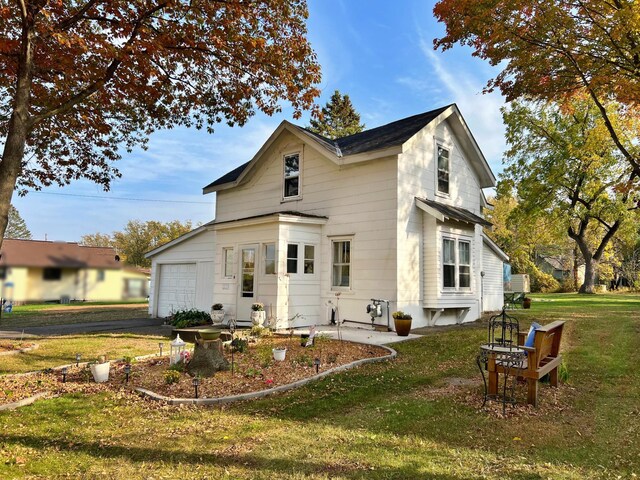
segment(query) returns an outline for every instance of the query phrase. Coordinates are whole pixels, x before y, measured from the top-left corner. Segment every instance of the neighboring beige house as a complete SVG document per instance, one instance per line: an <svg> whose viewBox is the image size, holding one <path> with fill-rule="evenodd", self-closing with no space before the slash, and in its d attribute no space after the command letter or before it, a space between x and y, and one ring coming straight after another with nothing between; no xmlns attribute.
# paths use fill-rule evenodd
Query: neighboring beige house
<svg viewBox="0 0 640 480"><path fill-rule="evenodd" d="M284 120L251 160L204 187L204 193L216 193L216 219L147 254L153 260L149 310L153 316L165 316L180 308L210 309L213 302L222 302L228 315L241 320L249 319L251 303L262 301L281 327L328 324L331 317L371 324L366 309L372 298L390 300L390 310L402 310L413 314L413 327L476 320L481 312L501 309L503 302L503 263L509 259L482 231L490 225L482 217L482 208L488 206L482 189L495 186L495 177L455 104L450 105L336 140L327 139ZM375 323L386 324L386 313Z"/></svg>
<svg viewBox="0 0 640 480"><path fill-rule="evenodd" d="M123 266L112 248L82 246L75 243L27 240L4 239L1 250L0 265L0 278L2 282L2 297L18 304L29 302L110 301L145 298L148 294L148 272Z"/></svg>

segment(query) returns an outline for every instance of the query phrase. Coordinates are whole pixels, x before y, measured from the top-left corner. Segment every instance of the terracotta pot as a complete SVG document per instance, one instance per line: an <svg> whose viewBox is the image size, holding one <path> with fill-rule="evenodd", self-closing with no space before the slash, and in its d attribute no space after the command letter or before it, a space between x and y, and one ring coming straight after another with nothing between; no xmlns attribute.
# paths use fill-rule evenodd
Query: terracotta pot
<svg viewBox="0 0 640 480"><path fill-rule="evenodd" d="M396 332L398 336L408 336L411 329L412 319L394 319L394 323Z"/></svg>

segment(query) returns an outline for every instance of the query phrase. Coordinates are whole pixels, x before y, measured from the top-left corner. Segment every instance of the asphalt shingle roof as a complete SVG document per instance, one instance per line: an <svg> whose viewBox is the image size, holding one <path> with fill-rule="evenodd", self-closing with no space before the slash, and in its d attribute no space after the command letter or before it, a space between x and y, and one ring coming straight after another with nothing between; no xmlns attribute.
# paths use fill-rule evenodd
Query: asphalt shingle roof
<svg viewBox="0 0 640 480"><path fill-rule="evenodd" d="M395 146L401 145L432 121L439 115L452 105L448 105L437 109L392 122L388 124L334 140L329 139L301 127L295 126L303 133L311 137L334 155L343 156L352 155L389 148ZM250 162L249 161L224 175L205 187L205 190L220 185L232 182L238 179Z"/></svg>
<svg viewBox="0 0 640 480"><path fill-rule="evenodd" d="M469 211L465 209L458 207L442 204L431 200L420 198L416 198L421 202L438 211L446 217L455 220L482 225L488 227L492 225L491 223Z"/></svg>
<svg viewBox="0 0 640 480"><path fill-rule="evenodd" d="M68 268L98 268L119 269L123 266L116 259L116 252L110 247L93 247L83 246L75 243L10 239L3 239L0 261L0 266L19 267L38 267L45 268L49 267Z"/></svg>

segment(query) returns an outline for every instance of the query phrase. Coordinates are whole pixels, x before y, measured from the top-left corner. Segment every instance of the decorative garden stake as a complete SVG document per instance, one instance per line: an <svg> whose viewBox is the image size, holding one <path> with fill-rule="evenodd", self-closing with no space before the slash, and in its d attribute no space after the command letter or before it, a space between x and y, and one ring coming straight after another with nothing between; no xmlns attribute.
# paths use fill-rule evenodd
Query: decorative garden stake
<svg viewBox="0 0 640 480"><path fill-rule="evenodd" d="M232 357L231 368L232 376L234 376L234 347L233 345L234 333L236 329L236 321L235 317L232 317L229 322L229 328L228 326L231 336L231 353Z"/></svg>
<svg viewBox="0 0 640 480"><path fill-rule="evenodd" d="M80 353L76 353L75 360L76 358L76 364L77 368L79 366L79 362L81 358L81 354Z"/></svg>
<svg viewBox="0 0 640 480"><path fill-rule="evenodd" d="M67 367L62 367L61 371L62 375L62 382L65 383L66 383L66 378L68 370Z"/></svg>
<svg viewBox="0 0 640 480"><path fill-rule="evenodd" d="M314 364L316 369L316 373L319 373L320 360L321 359L316 357L314 360Z"/></svg>
<svg viewBox="0 0 640 480"><path fill-rule="evenodd" d="M159 356L161 357L163 354L163 347L164 345L161 341L159 344Z"/></svg>
<svg viewBox="0 0 640 480"><path fill-rule="evenodd" d="M126 374L125 382L128 383L130 374L131 372L131 364L127 363L124 368L125 376Z"/></svg>
<svg viewBox="0 0 640 480"><path fill-rule="evenodd" d="M200 384L200 380L197 376L192 379L192 383L194 387L195 391L195 397L197 400L198 396L198 387Z"/></svg>
<svg viewBox="0 0 640 480"><path fill-rule="evenodd" d="M186 343L182 340L178 334L174 340L170 344L170 365L178 363L183 357L185 349Z"/></svg>

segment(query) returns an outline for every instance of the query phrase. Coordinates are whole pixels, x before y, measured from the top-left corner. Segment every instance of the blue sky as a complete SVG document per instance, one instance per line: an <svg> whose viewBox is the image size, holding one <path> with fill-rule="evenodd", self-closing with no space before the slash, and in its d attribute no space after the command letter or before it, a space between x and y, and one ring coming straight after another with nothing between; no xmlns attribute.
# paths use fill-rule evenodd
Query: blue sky
<svg viewBox="0 0 640 480"><path fill-rule="evenodd" d="M310 13L308 25L310 39L323 69L322 94L317 101L322 106L336 89L350 96L364 123L369 128L456 102L495 173L500 173L504 144L504 131L499 110L504 101L498 94L482 95L486 81L498 72L486 63L472 57L470 49L457 47L444 53L433 51L432 41L443 34L444 27L433 18L432 11L435 2L420 0L308 0ZM202 195L202 187L251 158L281 121L285 119L293 121L290 109L284 106L282 113L272 116L256 115L242 128L219 125L212 136L203 131L183 129L156 132L151 138L147 151L137 150L124 156L117 166L123 174L122 178L114 181L110 193L89 182L77 182L64 188L52 187L13 200L32 233L34 239L78 241L82 235L98 232L107 233L122 229L129 219L170 221L176 219L197 223L211 221L214 216L215 194ZM309 120L306 115L296 124L307 125ZM121 198L156 200L152 201L121 200Z"/></svg>

